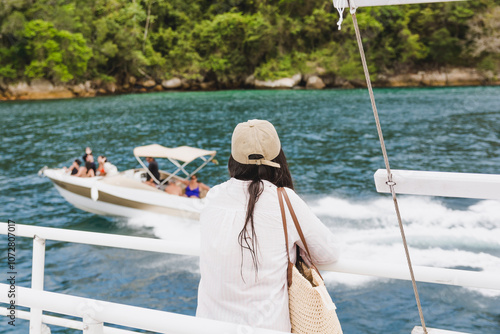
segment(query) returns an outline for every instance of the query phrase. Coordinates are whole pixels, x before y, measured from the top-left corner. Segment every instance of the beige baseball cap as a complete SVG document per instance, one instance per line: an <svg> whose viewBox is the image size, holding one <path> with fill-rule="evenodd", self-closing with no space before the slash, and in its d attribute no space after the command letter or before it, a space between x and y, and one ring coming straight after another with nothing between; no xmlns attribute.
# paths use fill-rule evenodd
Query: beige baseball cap
<svg viewBox="0 0 500 334"><path fill-rule="evenodd" d="M279 155L281 148L281 144L277 133L273 125L268 121L255 119L238 124L235 129L232 136L232 145L231 152L234 160L242 164L246 164L265 165L277 168L280 168L280 164L270 161ZM249 159L249 156L254 154L263 155L263 159Z"/></svg>

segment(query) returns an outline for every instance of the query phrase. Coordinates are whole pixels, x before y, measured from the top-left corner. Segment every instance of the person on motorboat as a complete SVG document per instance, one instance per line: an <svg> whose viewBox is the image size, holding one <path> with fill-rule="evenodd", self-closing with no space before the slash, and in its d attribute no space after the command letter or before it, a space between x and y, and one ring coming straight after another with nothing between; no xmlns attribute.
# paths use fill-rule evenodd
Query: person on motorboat
<svg viewBox="0 0 500 334"><path fill-rule="evenodd" d="M182 196L183 195L182 190L182 188L178 185L176 181L172 180L171 180L169 181L168 181L166 186L165 188L165 192L167 192L169 194L180 196Z"/></svg>
<svg viewBox="0 0 500 334"><path fill-rule="evenodd" d="M210 319L287 332L291 330L287 282L288 252L292 263L296 261L296 247L305 248L293 223L287 225L288 245L287 251L277 188L282 186L289 198L308 245L312 262L316 265L330 264L338 261L338 247L333 234L316 216L302 199L293 191L293 182L277 132L270 122L262 120L252 120L237 125L232 136L231 154L228 162L229 180L212 188L207 195L208 201L200 216L201 231L200 268L201 279L199 284L196 316Z"/></svg>
<svg viewBox="0 0 500 334"><path fill-rule="evenodd" d="M82 155L82 160L83 162L87 161L87 156L90 154L92 154L92 151L90 147L86 147L85 152L86 153Z"/></svg>
<svg viewBox="0 0 500 334"><path fill-rule="evenodd" d="M96 176L96 166L94 160L94 158L92 154L88 154L87 157L86 165L87 171L87 177L92 177Z"/></svg>
<svg viewBox="0 0 500 334"><path fill-rule="evenodd" d="M74 176L81 177L92 177L96 176L96 166L94 162L94 159L92 154L87 154L85 165L84 167L80 168L79 172Z"/></svg>
<svg viewBox="0 0 500 334"><path fill-rule="evenodd" d="M79 168L80 170L81 163L82 163L80 159L75 159L72 165L68 168L64 167L63 169L64 169L66 173L70 173L70 175L74 175L78 174Z"/></svg>
<svg viewBox="0 0 500 334"><path fill-rule="evenodd" d="M97 160L98 162L97 171L97 175L100 176L106 176L106 171L104 165L106 160L104 159L106 158L101 155L99 155Z"/></svg>
<svg viewBox="0 0 500 334"><path fill-rule="evenodd" d="M206 191L210 190L210 187L200 182L199 183L196 175L192 175L189 181L180 179L182 180L180 181L187 185L186 186L184 195L185 197L200 198L200 190L206 190Z"/></svg>
<svg viewBox="0 0 500 334"><path fill-rule="evenodd" d="M152 157L146 157L146 161L148 162L148 167L149 173L147 173L147 177L145 183L149 185L157 187L156 186L156 182L160 180L159 166L158 165L157 161ZM153 175L156 180L155 180L151 177L151 173Z"/></svg>
<svg viewBox="0 0 500 334"><path fill-rule="evenodd" d="M118 173L117 167L109 162L106 157L101 155L102 156L98 156L98 162L97 175L100 176L111 176Z"/></svg>

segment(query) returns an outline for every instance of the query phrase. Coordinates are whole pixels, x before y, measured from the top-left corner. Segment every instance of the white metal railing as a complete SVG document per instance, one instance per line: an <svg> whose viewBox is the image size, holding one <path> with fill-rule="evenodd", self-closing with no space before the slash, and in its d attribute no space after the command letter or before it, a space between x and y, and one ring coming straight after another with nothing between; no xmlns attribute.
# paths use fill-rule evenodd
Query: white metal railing
<svg viewBox="0 0 500 334"><path fill-rule="evenodd" d="M104 322L122 326L162 333L177 334L208 333L217 334L242 333L263 334L282 334L282 332L199 318L167 312L114 303L51 292L43 291L45 255L45 244L46 240L60 241L156 252L189 255L198 255L198 250L195 246L149 238L144 238L80 231L16 224L14 230L10 224L1 222L0 227L0 234L8 235L9 231L17 238L22 237L33 238L32 279L31 288L15 286L15 306L30 307L30 312L15 310L15 318L30 320L30 334L43 334L43 324L49 324L81 330L86 334L96 334L107 333L114 334L137 333L102 325ZM11 288L10 284L0 284L0 302L10 305L11 301L8 296ZM43 315L42 311L47 311L82 318L82 322L54 316ZM9 308L1 308L0 315L10 316Z"/></svg>
<svg viewBox="0 0 500 334"><path fill-rule="evenodd" d="M284 332L253 328L249 331L244 329L245 326L167 312L121 304L73 296L58 293L36 290L17 286L19 293L19 304L28 307L83 318L83 323L81 327L86 334L103 333L103 323L106 322L139 329L162 333L176 333L181 334L204 333L217 334L228 333L282 334ZM9 287L5 284L0 284L0 292ZM116 329L108 327L107 331L116 331ZM30 324L30 333L35 329ZM128 331L120 330L121 334Z"/></svg>
<svg viewBox="0 0 500 334"><path fill-rule="evenodd" d="M22 237L35 238L36 235L41 239L77 243L100 246L121 248L172 254L183 255L199 256L199 245L195 243L168 241L157 239L81 231L51 228L17 224L17 236ZM423 282L500 290L500 281L496 275L473 271L440 268L421 266L414 266L417 281ZM379 262L345 259L341 258L338 262L330 265L320 266L321 270L362 275L405 280L410 280L408 270L404 263L399 264ZM6 234L7 228L7 223L0 223L0 234Z"/></svg>
<svg viewBox="0 0 500 334"><path fill-rule="evenodd" d="M42 323L72 329L83 331L85 326L84 322L53 316L46 315L42 315ZM136 334L137 332L115 328L107 326L103 326L103 333L110 334ZM16 310L16 317L20 319L29 320L31 319L31 312ZM8 317L9 313L7 309L3 308L0 308L0 315Z"/></svg>
<svg viewBox="0 0 500 334"><path fill-rule="evenodd" d="M278 332L260 329L243 330L241 325L231 324L160 311L142 308L43 291L45 252L45 241L50 240L164 253L199 256L199 245L182 242L175 242L149 238L118 235L15 224L15 237L33 238L33 255L31 288L16 287L21 293L17 294L16 305L30 307L30 313L18 311L18 317L30 320L30 334L38 334L42 332L42 323L50 324L83 330L86 334L103 333L129 333L131 332L103 326L103 322L140 329L166 333L276 333ZM414 266L416 281L434 283L500 290L500 281L495 275L479 272L419 266ZM410 280L410 276L404 264L377 263L343 259L334 264L319 267L323 270L396 279ZM81 322L42 314L43 310L83 318ZM0 302L9 303L8 296L9 285L0 283ZM0 234L8 235L8 223L0 223ZM4 310L3 315L8 315Z"/></svg>
<svg viewBox="0 0 500 334"><path fill-rule="evenodd" d="M484 174L426 171L402 170L391 169L392 179L395 183L395 193L402 194L419 195L449 197L500 200L500 175L496 174ZM374 175L374 178L377 191L381 193L391 193L389 185L387 183L387 169L378 169Z"/></svg>

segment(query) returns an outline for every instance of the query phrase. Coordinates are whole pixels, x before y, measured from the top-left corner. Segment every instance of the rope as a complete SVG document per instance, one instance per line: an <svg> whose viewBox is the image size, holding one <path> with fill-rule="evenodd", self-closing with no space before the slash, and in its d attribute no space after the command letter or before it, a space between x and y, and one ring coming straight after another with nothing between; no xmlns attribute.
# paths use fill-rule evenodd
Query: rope
<svg viewBox="0 0 500 334"><path fill-rule="evenodd" d="M334 6L337 10L339 14L339 19L337 23L338 27L338 30L341 30L341 26L343 21L343 13L346 6L346 1L344 0L333 0L333 4Z"/></svg>
<svg viewBox="0 0 500 334"><path fill-rule="evenodd" d="M358 45L360 53L361 59L369 93L376 124L378 134L382 151L387 172L387 181L386 183L390 188L400 229L401 235L403 242L407 261L411 277L414 293L424 334L428 334L426 327L416 283L405 234L398 203L394 187L396 184L393 180L383 136L377 109L370 77L359 29L356 16L356 7L351 6L350 12L352 16ZM352 3L352 0L348 2Z"/></svg>

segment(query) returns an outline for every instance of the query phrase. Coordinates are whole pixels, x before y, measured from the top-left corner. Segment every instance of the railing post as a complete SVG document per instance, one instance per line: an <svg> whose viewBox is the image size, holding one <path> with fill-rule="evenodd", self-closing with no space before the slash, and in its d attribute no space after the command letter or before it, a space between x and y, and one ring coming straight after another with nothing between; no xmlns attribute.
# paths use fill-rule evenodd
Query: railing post
<svg viewBox="0 0 500 334"><path fill-rule="evenodd" d="M45 239L38 237L36 234L33 239L33 248L32 271L32 275L31 288L34 290L44 290L44 276L45 254ZM30 334L42 334L42 314L43 310L36 308L31 308L30 313L31 313L30 322Z"/></svg>
<svg viewBox="0 0 500 334"><path fill-rule="evenodd" d="M98 322L88 315L84 315L83 318L83 334L103 334L104 332L104 326L103 322Z"/></svg>

